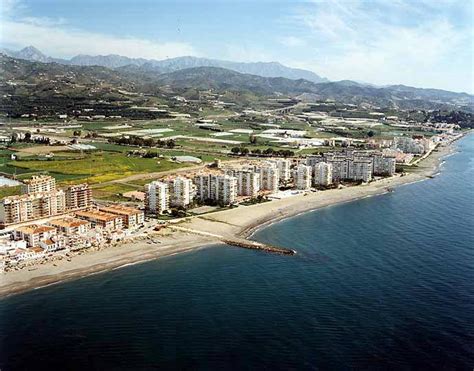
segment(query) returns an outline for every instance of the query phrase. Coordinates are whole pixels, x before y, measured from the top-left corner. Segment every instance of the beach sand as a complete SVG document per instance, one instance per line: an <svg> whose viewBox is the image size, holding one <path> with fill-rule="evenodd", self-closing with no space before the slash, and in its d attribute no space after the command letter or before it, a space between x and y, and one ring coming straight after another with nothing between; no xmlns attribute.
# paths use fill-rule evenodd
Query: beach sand
<svg viewBox="0 0 474 371"><path fill-rule="evenodd" d="M220 235L226 237L248 237L258 229L270 223L319 208L381 194L386 193L388 187L392 188L406 184L428 179L437 172L443 157L454 151L453 146L439 147L428 157L419 163L415 171L404 176L397 176L376 181L369 184L301 195L250 206L241 206L237 208L190 218L179 223L179 227ZM74 257L69 261L65 259L59 261L49 262L20 270L3 273L0 277L0 296L5 296L64 281L91 275L127 265L194 250L219 243L219 239L181 231L177 231L167 235L155 234L152 239L160 243L152 243L148 240L141 240L130 242L96 251L91 251Z"/></svg>

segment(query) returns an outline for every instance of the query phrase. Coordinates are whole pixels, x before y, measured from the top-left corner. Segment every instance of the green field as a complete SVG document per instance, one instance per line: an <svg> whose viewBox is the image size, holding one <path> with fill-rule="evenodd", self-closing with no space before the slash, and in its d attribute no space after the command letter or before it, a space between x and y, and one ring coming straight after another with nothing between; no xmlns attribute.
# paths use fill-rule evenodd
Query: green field
<svg viewBox="0 0 474 371"><path fill-rule="evenodd" d="M105 182L125 177L130 175L142 173L166 171L181 168L187 166L186 164L180 164L164 159L156 159L136 157L128 157L123 153L99 151L86 155L80 159L66 160L59 159L12 161L7 165L14 168L25 170L29 172L45 172L52 175L61 183L76 183L82 181L86 181L92 184Z"/></svg>

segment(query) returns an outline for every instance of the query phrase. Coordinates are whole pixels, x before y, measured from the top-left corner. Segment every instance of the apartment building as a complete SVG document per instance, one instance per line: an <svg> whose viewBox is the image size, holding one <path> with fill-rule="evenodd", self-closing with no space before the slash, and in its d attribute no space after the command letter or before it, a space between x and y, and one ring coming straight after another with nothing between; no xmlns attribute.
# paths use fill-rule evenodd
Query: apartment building
<svg viewBox="0 0 474 371"><path fill-rule="evenodd" d="M99 211L120 216L122 219L122 224L125 228L132 229L136 228L144 224L144 212L136 208L124 206L122 205L115 204L107 206L100 206Z"/></svg>
<svg viewBox="0 0 474 371"><path fill-rule="evenodd" d="M209 199L210 199L211 179L211 174L197 174L194 178L194 183L196 187L196 197L199 201L203 202Z"/></svg>
<svg viewBox="0 0 474 371"><path fill-rule="evenodd" d="M430 148L426 141L424 142L414 139L410 137L395 137L393 145L394 149L398 149L405 153L422 154L426 152Z"/></svg>
<svg viewBox="0 0 474 371"><path fill-rule="evenodd" d="M348 179L354 180L356 181L360 180L364 182L370 182L372 179L372 175L373 163L372 159L367 159L357 158L359 159L349 160L348 163Z"/></svg>
<svg viewBox="0 0 474 371"><path fill-rule="evenodd" d="M324 162L319 162L315 164L313 168L314 172L314 176L313 181L315 185L328 186L332 184L332 177L333 179L332 170L332 164Z"/></svg>
<svg viewBox="0 0 474 371"><path fill-rule="evenodd" d="M122 221L122 217L119 215L108 213L94 209L87 211L77 211L75 214L77 217L88 221L91 223L92 227L100 227L106 230L111 231L122 229L123 225Z"/></svg>
<svg viewBox="0 0 474 371"><path fill-rule="evenodd" d="M92 202L92 190L90 189L88 184L84 183L85 184L74 185L67 188L65 192L66 198L66 205L67 209L72 210L90 207Z"/></svg>
<svg viewBox="0 0 474 371"><path fill-rule="evenodd" d="M312 178L312 168L309 166L303 164L299 164L296 170L296 188L300 190L307 190L311 188Z"/></svg>
<svg viewBox="0 0 474 371"><path fill-rule="evenodd" d="M182 177L177 177L168 182L168 185L170 193L170 205L174 207L181 207L185 208L189 206L192 202L194 197L194 187L193 182L189 179Z"/></svg>
<svg viewBox="0 0 474 371"><path fill-rule="evenodd" d="M392 176L396 173L396 156L385 156L380 153L375 153L372 158L373 158L373 175L377 175Z"/></svg>
<svg viewBox="0 0 474 371"><path fill-rule="evenodd" d="M45 175L41 175L37 176L34 176L30 179L25 180L21 188L21 192L24 194L28 194L42 192L48 192L56 190L56 183L55 178Z"/></svg>
<svg viewBox="0 0 474 371"><path fill-rule="evenodd" d="M214 176L215 188L215 194L213 199L217 201L219 204L226 205L232 204L236 202L237 194L237 178L233 176L225 175Z"/></svg>
<svg viewBox="0 0 474 371"><path fill-rule="evenodd" d="M205 173L207 174L199 174L193 179L196 186L197 194L197 198L201 201L211 200L225 205L235 203L237 195L238 186L237 185L237 178L231 175L225 174L218 174L220 175Z"/></svg>
<svg viewBox="0 0 474 371"><path fill-rule="evenodd" d="M261 184L261 190L268 191L272 193L278 192L279 188L279 180L280 180L278 168L277 168L276 164L269 162L268 162L256 167L256 171L260 174Z"/></svg>
<svg viewBox="0 0 474 371"><path fill-rule="evenodd" d="M275 159L268 161L275 164L278 170L279 180L280 183L285 184L289 181L291 180L291 174L290 170L291 164L290 160L286 159Z"/></svg>
<svg viewBox="0 0 474 371"><path fill-rule="evenodd" d="M154 181L145 186L145 208L148 213L157 214L162 214L170 210L170 197L168 184L158 181Z"/></svg>
<svg viewBox="0 0 474 371"><path fill-rule="evenodd" d="M49 192L42 192L5 197L0 203L0 224L5 225L23 222L56 215L65 212L65 195L63 190L54 190Z"/></svg>
<svg viewBox="0 0 474 371"><path fill-rule="evenodd" d="M307 166L311 166L314 170L314 166L321 162L325 162L326 160L326 158L321 155L311 155L307 157L306 157L305 161Z"/></svg>
<svg viewBox="0 0 474 371"><path fill-rule="evenodd" d="M22 226L15 229L15 239L23 240L26 241L28 247L35 247L39 246L42 241L50 240L51 238L55 237L57 232L55 227L51 226L33 224L28 226Z"/></svg>
<svg viewBox="0 0 474 371"><path fill-rule="evenodd" d="M237 194L240 196L248 196L252 198L257 197L261 186L260 181L260 174L256 173L252 170L238 170L233 173L237 180Z"/></svg>
<svg viewBox="0 0 474 371"><path fill-rule="evenodd" d="M331 165L332 167L332 181L334 182L338 182L342 180L345 180L349 178L349 161L347 158L343 157L335 157L331 158L328 158L327 163Z"/></svg>
<svg viewBox="0 0 474 371"><path fill-rule="evenodd" d="M76 218L69 216L61 218L50 221L49 220L49 224L54 227L60 232L68 236L81 235L88 232L91 227L91 223L86 220Z"/></svg>

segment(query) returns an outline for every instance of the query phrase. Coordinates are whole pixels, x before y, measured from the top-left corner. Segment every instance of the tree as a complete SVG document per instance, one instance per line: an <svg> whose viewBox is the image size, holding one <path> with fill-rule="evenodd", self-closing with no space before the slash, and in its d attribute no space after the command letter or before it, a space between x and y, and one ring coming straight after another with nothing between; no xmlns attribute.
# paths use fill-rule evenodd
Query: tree
<svg viewBox="0 0 474 371"><path fill-rule="evenodd" d="M270 147L266 149L262 152L267 155L272 155L274 152L273 148Z"/></svg>
<svg viewBox="0 0 474 371"><path fill-rule="evenodd" d="M240 150L240 153L243 155L248 155L250 151L249 150L248 148L244 147Z"/></svg>
<svg viewBox="0 0 474 371"><path fill-rule="evenodd" d="M231 150L232 153L235 154L239 154L240 152L240 148L238 147L233 147Z"/></svg>
<svg viewBox="0 0 474 371"><path fill-rule="evenodd" d="M24 137L24 141L26 142L30 142L31 140L31 134L32 133L28 132L26 133L25 133Z"/></svg>
<svg viewBox="0 0 474 371"><path fill-rule="evenodd" d="M81 135L81 131L80 130L76 130L73 132L73 136L78 137L82 136Z"/></svg>
<svg viewBox="0 0 474 371"><path fill-rule="evenodd" d="M166 146L171 149L175 147L175 145L176 145L174 140L172 139L170 139L166 141Z"/></svg>
<svg viewBox="0 0 474 371"><path fill-rule="evenodd" d="M251 135L249 139L250 144L254 144L253 145L257 144L257 137L255 135Z"/></svg>
<svg viewBox="0 0 474 371"><path fill-rule="evenodd" d="M374 131L371 130L367 133L368 137L373 137L375 135Z"/></svg>

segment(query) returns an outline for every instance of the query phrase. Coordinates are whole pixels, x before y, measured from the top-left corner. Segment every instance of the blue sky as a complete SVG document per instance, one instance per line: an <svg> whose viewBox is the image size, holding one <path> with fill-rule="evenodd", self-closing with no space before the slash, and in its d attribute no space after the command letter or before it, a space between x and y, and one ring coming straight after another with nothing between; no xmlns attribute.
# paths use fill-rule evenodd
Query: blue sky
<svg viewBox="0 0 474 371"><path fill-rule="evenodd" d="M473 0L316 0L308 2L288 1L199 1L51 0L0 0L1 8L0 40L3 46L17 49L31 44L50 56L69 57L78 54L114 54L157 59L187 55L242 61L277 61L290 66L308 69L332 80L350 79L382 85L400 83L413 86L438 88L474 93L473 70Z"/></svg>

